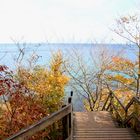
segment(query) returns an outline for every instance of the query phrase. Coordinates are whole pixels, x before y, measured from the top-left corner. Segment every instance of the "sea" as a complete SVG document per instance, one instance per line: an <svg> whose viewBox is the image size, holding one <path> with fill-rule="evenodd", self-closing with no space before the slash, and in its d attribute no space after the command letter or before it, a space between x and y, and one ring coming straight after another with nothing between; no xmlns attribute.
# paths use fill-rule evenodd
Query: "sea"
<svg viewBox="0 0 140 140"><path fill-rule="evenodd" d="M0 44L0 65L5 65L9 67L9 69L13 70L13 72L16 68L17 64L21 64L25 66L29 63L32 58L34 58L34 62L38 65L48 65L50 61L52 54L59 51L62 53L64 58L71 57L69 58L74 59L72 53L72 52L76 52L81 55L84 60L90 64L90 59L88 58L92 56L90 55L96 56L99 51L103 50L107 50L107 53L111 55L116 54L134 61L137 59L137 48L135 45L131 44L95 44L89 43L91 44L85 43L15 43L11 44ZM83 105L76 93L74 93L74 97L73 101L74 105L74 109L77 111L82 111L84 110ZM70 88L66 88L66 96L67 98L70 94L71 89ZM98 60L98 57L95 58Z"/></svg>

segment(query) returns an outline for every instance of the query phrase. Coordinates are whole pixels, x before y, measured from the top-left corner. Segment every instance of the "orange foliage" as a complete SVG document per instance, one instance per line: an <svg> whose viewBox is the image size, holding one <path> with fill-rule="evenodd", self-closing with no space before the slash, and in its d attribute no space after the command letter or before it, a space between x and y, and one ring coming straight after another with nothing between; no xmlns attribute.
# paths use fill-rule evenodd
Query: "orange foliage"
<svg viewBox="0 0 140 140"><path fill-rule="evenodd" d="M15 76L14 77L12 72L8 70L9 69L5 66L0 66L0 98L2 99L0 103L0 140L9 137L9 136L14 134L20 130L34 123L53 112L59 109L62 104L63 99L64 95L64 87L67 83L68 82L68 78L64 75L63 74L61 66L62 64L62 57L60 54L56 54L58 55L55 55L52 62L51 61L50 69L48 69L44 67L36 67L33 69L29 71L28 69L19 69L18 73L19 74ZM37 140L46 137L50 138L51 128L52 127L49 127L33 136L29 139L35 139ZM16 76L16 80L14 79Z"/></svg>
<svg viewBox="0 0 140 140"><path fill-rule="evenodd" d="M1 102L1 106L0 123L0 139L3 139L17 132L23 128L23 127L28 126L35 122L39 120L43 117L47 115L47 111L43 106L40 101L35 98L26 88L14 81L12 77L9 75L12 74L7 69L6 67L2 67L0 73L1 71L0 77L1 81L0 86L1 84L1 97L3 98L3 102Z"/></svg>

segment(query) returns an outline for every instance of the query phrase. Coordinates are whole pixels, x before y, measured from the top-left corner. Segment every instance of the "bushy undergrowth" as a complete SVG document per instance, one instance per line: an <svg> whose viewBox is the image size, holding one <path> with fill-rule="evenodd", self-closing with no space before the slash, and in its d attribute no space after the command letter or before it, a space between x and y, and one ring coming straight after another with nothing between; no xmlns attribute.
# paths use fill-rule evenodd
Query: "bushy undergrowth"
<svg viewBox="0 0 140 140"><path fill-rule="evenodd" d="M0 66L0 100L1 98L0 107L0 139L4 139L14 134L23 128L24 128L36 122L42 118L48 115L57 110L61 107L64 95L64 87L67 83L68 82L68 78L63 74L62 69L62 64L63 62L62 57L60 53L58 53L54 55L50 65L50 68L43 67L41 66L37 66L32 69L24 68L19 66L16 73L14 73L7 68L9 67L4 66ZM52 128L50 127L49 127L30 138L33 139L38 139L46 137L50 138L55 136L52 132ZM59 124L57 124L55 128L59 128L58 127ZM56 135L55 140L56 139L60 139L60 137L58 138Z"/></svg>

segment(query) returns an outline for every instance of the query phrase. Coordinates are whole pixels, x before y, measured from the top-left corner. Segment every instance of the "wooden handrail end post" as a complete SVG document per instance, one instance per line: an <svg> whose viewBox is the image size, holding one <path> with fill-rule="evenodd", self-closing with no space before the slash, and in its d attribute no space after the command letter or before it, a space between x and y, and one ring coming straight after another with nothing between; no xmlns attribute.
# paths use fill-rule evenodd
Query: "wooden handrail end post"
<svg viewBox="0 0 140 140"><path fill-rule="evenodd" d="M71 91L70 94L71 98L73 95L73 91Z"/></svg>
<svg viewBox="0 0 140 140"><path fill-rule="evenodd" d="M71 104L72 100L72 98L70 96L68 99L68 104Z"/></svg>

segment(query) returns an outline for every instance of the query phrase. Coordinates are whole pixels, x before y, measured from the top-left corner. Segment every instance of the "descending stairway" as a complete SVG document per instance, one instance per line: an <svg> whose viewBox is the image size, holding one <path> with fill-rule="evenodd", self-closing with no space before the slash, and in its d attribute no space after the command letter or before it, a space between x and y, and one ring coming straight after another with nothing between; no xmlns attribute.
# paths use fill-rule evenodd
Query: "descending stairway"
<svg viewBox="0 0 140 140"><path fill-rule="evenodd" d="M120 128L116 125L111 117L110 113L106 111L100 111L96 112L74 112L74 123L73 136L73 140L140 140L136 134L131 129L127 128Z"/></svg>

